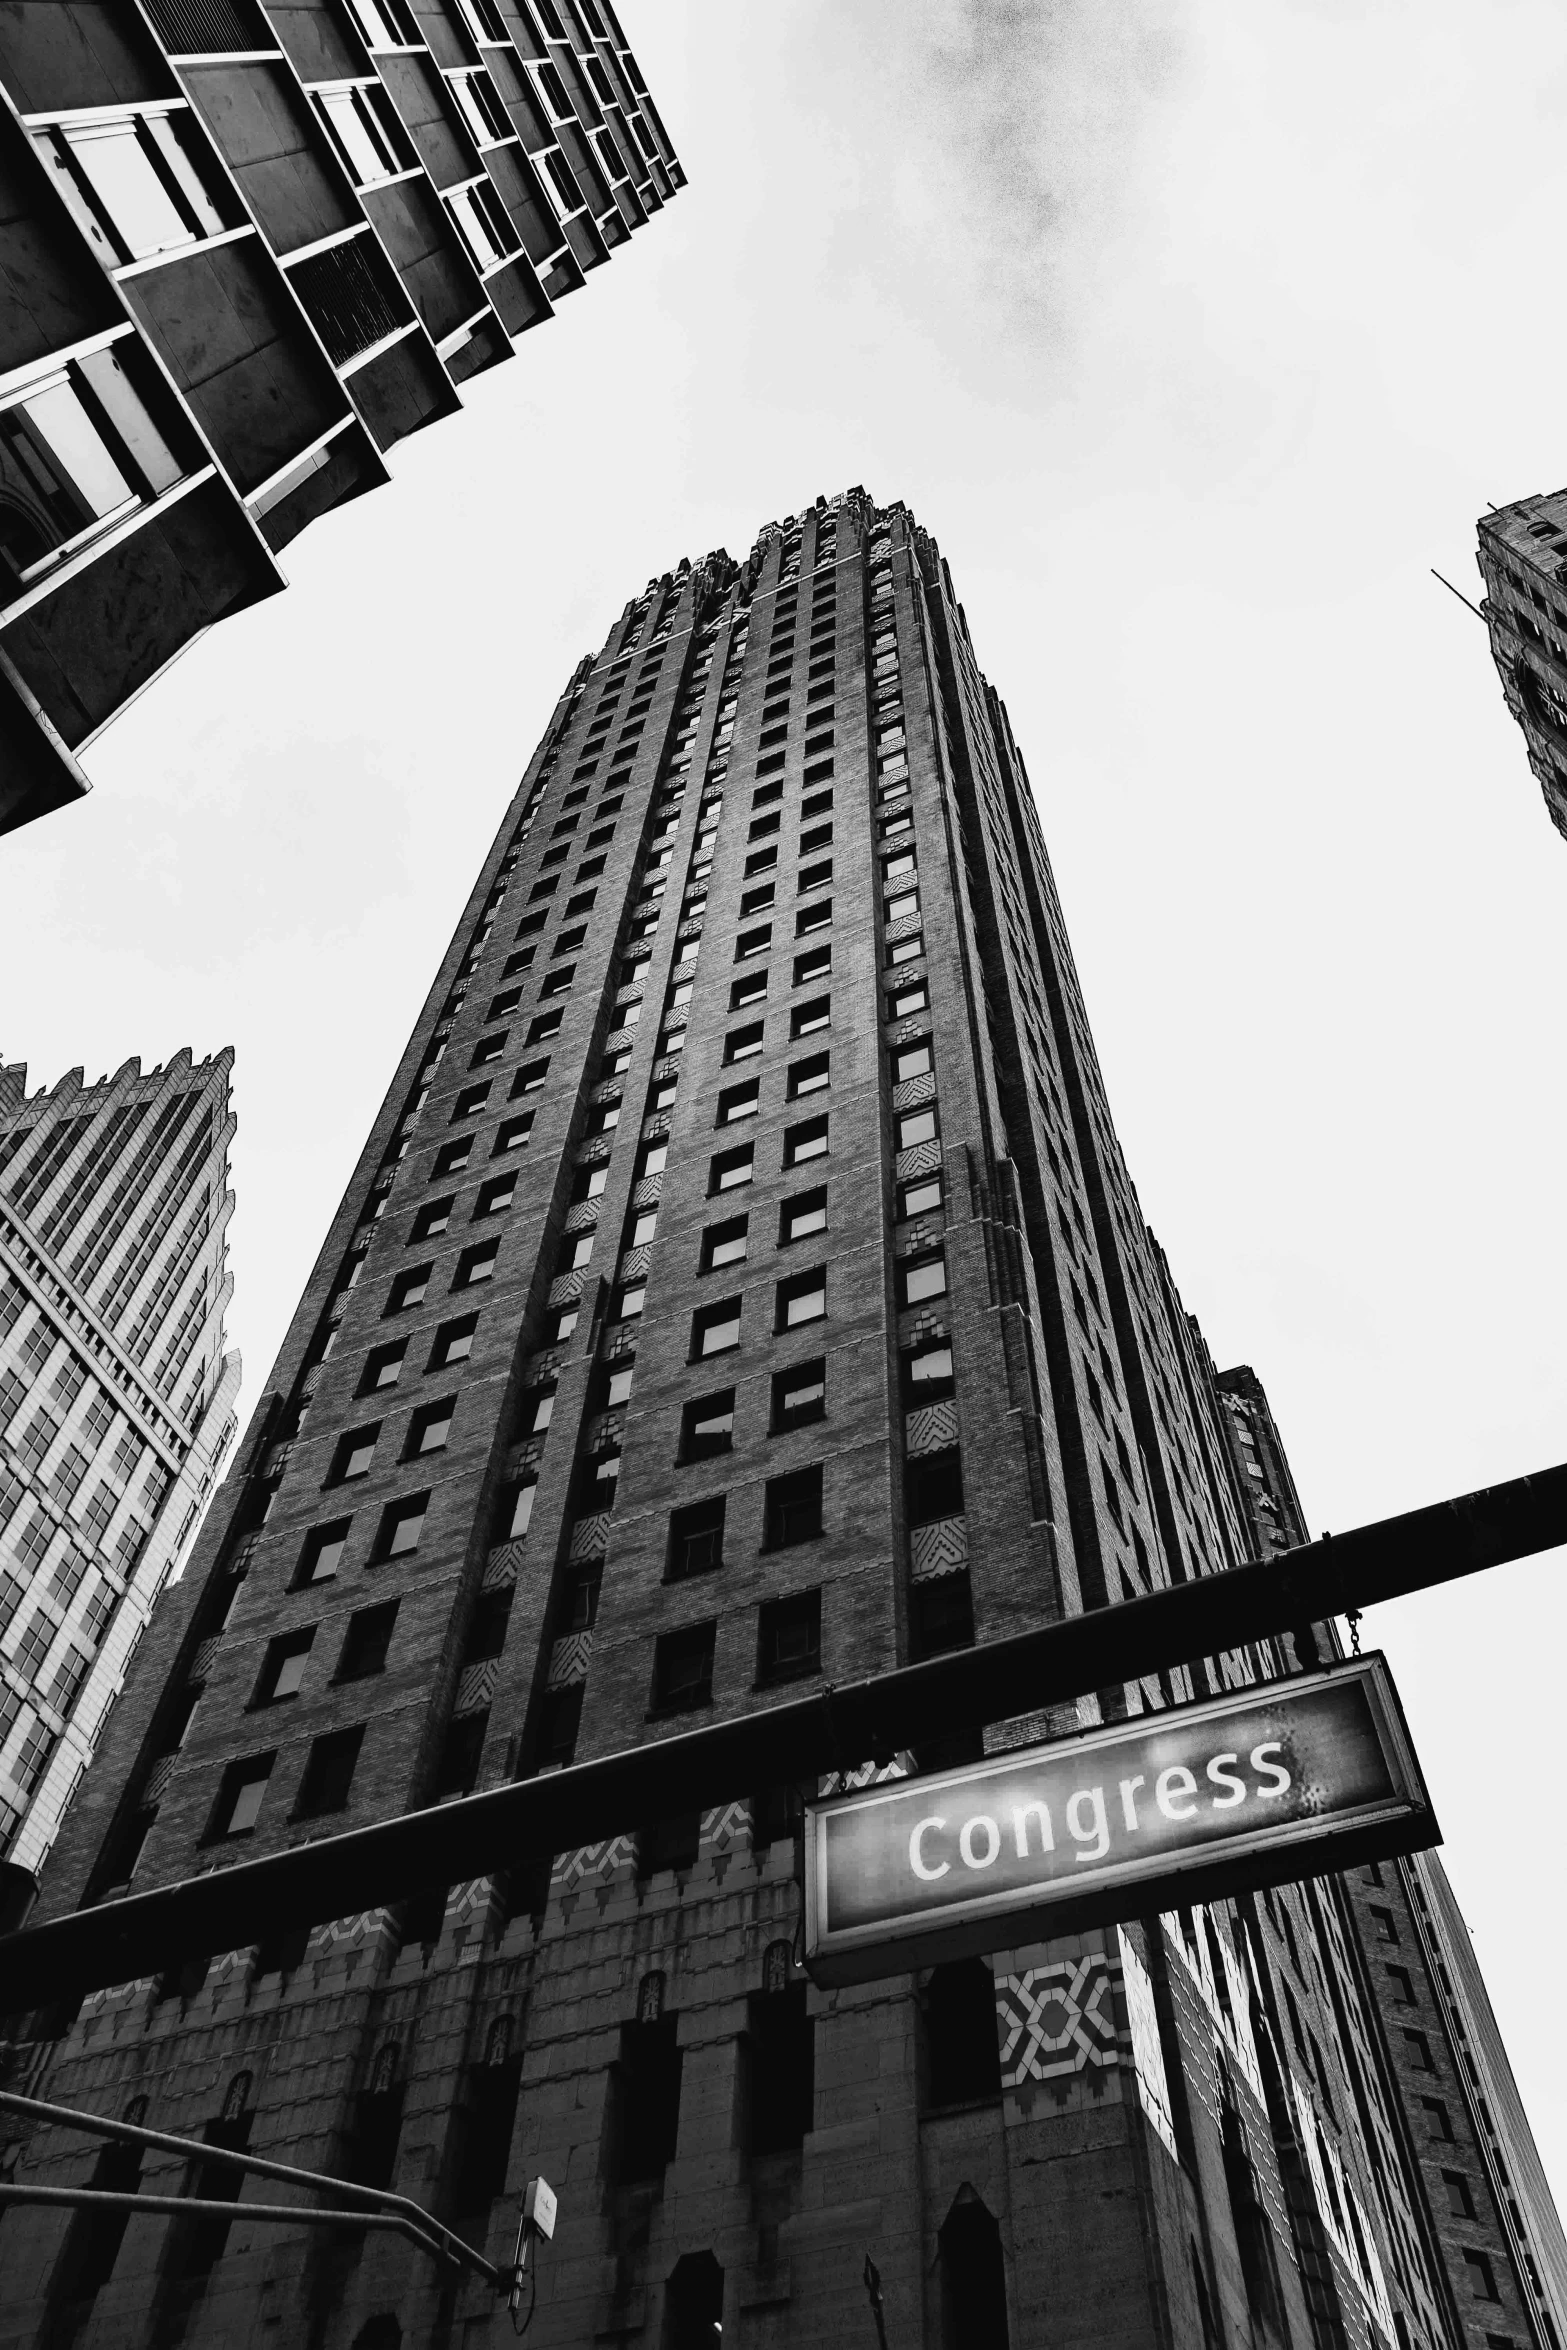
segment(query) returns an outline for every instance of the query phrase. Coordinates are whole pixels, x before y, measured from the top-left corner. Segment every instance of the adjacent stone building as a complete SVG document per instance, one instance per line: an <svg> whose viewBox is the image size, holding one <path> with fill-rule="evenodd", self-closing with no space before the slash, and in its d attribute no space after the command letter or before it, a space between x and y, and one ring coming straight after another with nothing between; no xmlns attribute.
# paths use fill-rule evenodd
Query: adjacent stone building
<svg viewBox="0 0 1567 2350"><path fill-rule="evenodd" d="M1561 2316L1567 2309L1567 2245L1462 1915L1438 1855L1423 1853L1354 1870L1344 1881L1363 1996L1378 2025L1385 2068L1394 2092L1393 2120L1419 2176L1434 2252L1466 2350L1509 2350L1526 2341L1559 2350ZM1218 1383L1259 1557L1266 1558L1309 1538L1267 1395L1249 1366L1222 1374Z"/></svg>
<svg viewBox="0 0 1567 2350"><path fill-rule="evenodd" d="M0 1068L0 1858L36 1873L95 1748L161 1589L175 1570L232 1435L240 1362L224 1352L224 1314L233 1287L227 1264L230 1052L196 1065L187 1051L145 1075L135 1059L90 1088L79 1069L29 1098L24 1064Z"/></svg>
<svg viewBox="0 0 1567 2350"><path fill-rule="evenodd" d="M463 383L498 362L683 185L683 174L609 0L32 0L0 10L0 166L6 226L5 302L0 308L0 832L43 814L87 790L79 756L116 712L207 626L286 585L280 553L310 521L388 479L387 452L406 435L457 410Z"/></svg>
<svg viewBox="0 0 1567 2350"><path fill-rule="evenodd" d="M1567 836L1567 490L1548 496L1533 496L1480 518L1478 563L1486 589L1482 608L1507 705L1523 732L1532 769L1542 789L1547 811L1559 832Z"/></svg>
<svg viewBox="0 0 1567 2350"><path fill-rule="evenodd" d="M573 676L498 832L319 1258L249 1434L74 1807L43 1885L43 1916L774 1703L790 1690L929 1656L1228 1567L1259 1549L1239 1374L1221 1383L1146 1225L1115 1134L1027 772L935 542L907 510L855 490L650 584ZM17 2023L13 2074L69 2104L403 2189L505 2260L530 2174L560 2192L531 2332L540 2345L871 2345L870 2259L896 2350L1161 2345L1203 2350L1471 2350L1555 2350L1545 2303L1462 2303L1379 2016L1352 1888L1330 1879L833 1991L797 1967L799 1787L777 1784L409 1902L211 1955ZM398 2241L247 2220L248 2188L231 2218L12 2211L2 2223L8 2345L500 2345L506 2310ZM1299 1669L1326 1633L1187 1662L983 1736L1005 1746ZM22 2183L125 2180L164 2192L233 2193L234 2173L39 2129L11 2145ZM844 1763L851 1780L958 1760L981 1742L935 1719L913 1753Z"/></svg>

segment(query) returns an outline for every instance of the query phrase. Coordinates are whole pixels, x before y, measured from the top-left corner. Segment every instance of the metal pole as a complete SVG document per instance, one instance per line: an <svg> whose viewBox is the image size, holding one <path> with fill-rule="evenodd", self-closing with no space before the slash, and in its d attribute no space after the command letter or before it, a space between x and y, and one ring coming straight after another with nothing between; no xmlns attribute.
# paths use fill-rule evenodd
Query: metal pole
<svg viewBox="0 0 1567 2350"><path fill-rule="evenodd" d="M452 2262L454 2256L400 2214L273 2205L204 2198L63 2186L34 2186L0 2180L0 2207L14 2203L125 2211L128 2215L147 2214L190 2215L308 2226L340 2225L400 2232L435 2258ZM501 2289L509 2289L509 2271L504 2278L486 2262L477 2262L489 2282Z"/></svg>
<svg viewBox="0 0 1567 2350"><path fill-rule="evenodd" d="M273 1934L362 1911L599 1840L662 1816L697 1809L867 1758L886 1759L942 1730L1000 1722L1091 1691L1264 1639L1567 1543L1567 1464L1250 1563L1018 1634L567 1768L70 1914L0 1938L0 2014L143 1977L202 1955L243 1948Z"/></svg>
<svg viewBox="0 0 1567 2350"><path fill-rule="evenodd" d="M400 2227L440 2258L474 2268L499 2289L509 2288L510 2271L497 2268L411 2199L239 2150L228 2149L0 2089L0 2107L65 2129L178 2154L202 2163L219 2165L348 2197L363 2198L371 2210L328 2213L328 2218L345 2223ZM89 2195L98 2201L123 2200L143 2208L154 2208L150 2199L137 2193L122 2198L108 2190L16 2188L0 2183L0 2198L11 2191L32 2200L77 2201ZM179 2210L211 2209L250 2214L280 2212L313 2224L320 2216L308 2207L200 2204L193 2198L175 2198Z"/></svg>

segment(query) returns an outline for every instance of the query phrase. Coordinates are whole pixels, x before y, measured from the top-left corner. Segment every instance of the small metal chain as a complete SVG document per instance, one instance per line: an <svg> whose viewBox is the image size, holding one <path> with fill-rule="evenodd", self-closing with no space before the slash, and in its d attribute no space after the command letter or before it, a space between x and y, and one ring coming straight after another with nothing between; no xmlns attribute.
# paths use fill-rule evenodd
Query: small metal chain
<svg viewBox="0 0 1567 2350"><path fill-rule="evenodd" d="M1352 1655L1358 1656L1361 1652L1360 1628L1361 1624L1361 1612L1354 1609L1347 1611L1347 1621L1350 1627Z"/></svg>

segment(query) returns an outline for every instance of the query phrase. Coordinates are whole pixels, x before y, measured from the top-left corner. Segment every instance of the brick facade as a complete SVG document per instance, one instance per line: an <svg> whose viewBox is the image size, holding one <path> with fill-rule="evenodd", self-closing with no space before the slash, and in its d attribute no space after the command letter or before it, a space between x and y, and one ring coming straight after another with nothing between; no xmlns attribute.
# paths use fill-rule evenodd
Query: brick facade
<svg viewBox="0 0 1567 2350"><path fill-rule="evenodd" d="M1257 1539L1212 1366L1146 1227L1116 1140L1030 786L937 547L909 513L856 491L764 530L743 566L720 553L651 583L574 677L504 820L325 1244L245 1447L68 1823L42 1896L46 1913L773 1702L794 1681L852 1676L1101 1605L1251 1556ZM114 1991L27 2025L15 2068L57 2096L193 2134L224 2129L281 2158L391 2179L505 2258L524 2180L542 2171L562 2198L532 2330L541 2345L789 2344L874 2340L863 2264L879 2270L888 2343L967 2350L1145 2343L1459 2347L1415 2162L1393 2126L1386 2057L1351 1975L1343 1888L1316 1884L843 1990L818 1989L795 1967L797 1789L769 1787L686 1820L636 1819L593 1848ZM0 2343L499 2344L506 2313L395 2240L325 2241L245 2222L243 2201L220 2249L183 2220L137 2219L109 2259L83 2221L33 2210L2 2222L11 2306ZM1291 1643L1187 1664L984 1734L1010 1744L1294 1669ZM80 2142L40 2131L16 2152L25 2180L89 2176ZM920 1770L977 1744L934 1721L915 1752L843 1769Z"/></svg>

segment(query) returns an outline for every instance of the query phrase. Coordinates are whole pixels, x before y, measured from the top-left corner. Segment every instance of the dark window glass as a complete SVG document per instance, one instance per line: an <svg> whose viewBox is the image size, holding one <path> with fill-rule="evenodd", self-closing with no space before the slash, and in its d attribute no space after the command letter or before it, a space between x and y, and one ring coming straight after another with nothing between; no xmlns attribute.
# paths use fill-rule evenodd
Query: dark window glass
<svg viewBox="0 0 1567 2350"><path fill-rule="evenodd" d="M954 1574L914 1585L910 1595L911 1644L915 1660L974 1644L972 1600L967 1574Z"/></svg>
<svg viewBox="0 0 1567 2350"><path fill-rule="evenodd" d="M390 1288L386 1313L391 1316L424 1301L434 1266L426 1264L407 1269L394 1280Z"/></svg>
<svg viewBox="0 0 1567 2350"><path fill-rule="evenodd" d="M964 1514L964 1499L960 1451L955 1446L914 1457L906 1465L905 1489L909 1525L918 1526Z"/></svg>
<svg viewBox="0 0 1567 2350"><path fill-rule="evenodd" d="M716 1622L707 1621L661 1635L656 1642L651 1704L654 1713L670 1713L703 1707L711 1701Z"/></svg>
<svg viewBox="0 0 1567 2350"><path fill-rule="evenodd" d="M788 1169L826 1154L829 1146L828 1119L820 1117L785 1130L782 1165Z"/></svg>
<svg viewBox="0 0 1567 2350"><path fill-rule="evenodd" d="M688 1464L732 1450L735 1391L730 1389L691 1401L683 1409L681 1422L680 1459Z"/></svg>
<svg viewBox="0 0 1567 2350"><path fill-rule="evenodd" d="M778 1239L780 1245L790 1244L827 1228L827 1194L824 1187L793 1195L781 1202Z"/></svg>
<svg viewBox="0 0 1567 2350"><path fill-rule="evenodd" d="M758 1612L757 1683L762 1686L816 1675L821 1671L820 1590L812 1590L764 1603Z"/></svg>
<svg viewBox="0 0 1567 2350"><path fill-rule="evenodd" d="M471 1353L478 1317L471 1314L441 1325L437 1330L427 1369L446 1367L468 1359Z"/></svg>
<svg viewBox="0 0 1567 2350"><path fill-rule="evenodd" d="M344 1518L312 1529L306 1538L294 1580L296 1587L330 1579L338 1573L346 1546L351 1520Z"/></svg>
<svg viewBox="0 0 1567 2350"><path fill-rule="evenodd" d="M956 1391L951 1345L941 1343L913 1350L903 1356L903 1393L907 1408L917 1408L949 1397Z"/></svg>
<svg viewBox="0 0 1567 2350"><path fill-rule="evenodd" d="M744 1260L747 1253L748 1231L748 1218L741 1216L707 1228L703 1233L700 1251L700 1267L703 1272L710 1272Z"/></svg>
<svg viewBox="0 0 1567 2350"><path fill-rule="evenodd" d="M470 1793L477 1781L488 1718L487 1710L455 1717L449 1725L431 1793L435 1800Z"/></svg>
<svg viewBox="0 0 1567 2350"><path fill-rule="evenodd" d="M257 1707L296 1696L302 1683L308 1658L315 1636L315 1626L281 1636L268 1644L252 1702Z"/></svg>
<svg viewBox="0 0 1567 2350"><path fill-rule="evenodd" d="M933 2109L992 2100L1001 2093L994 1979L989 1965L982 1959L968 1959L937 1967L927 1983L922 2001L926 2064L926 2098Z"/></svg>
<svg viewBox="0 0 1567 2350"><path fill-rule="evenodd" d="M765 1505L765 1547L771 1551L819 1538L823 1530L822 1469L816 1465L767 1482Z"/></svg>
<svg viewBox="0 0 1567 2350"><path fill-rule="evenodd" d="M771 1429L777 1435L825 1417L825 1362L819 1359L773 1375Z"/></svg>
<svg viewBox="0 0 1567 2350"><path fill-rule="evenodd" d="M689 1505L672 1514L664 1578L669 1582L722 1567L725 1500L722 1495Z"/></svg>
<svg viewBox="0 0 1567 2350"><path fill-rule="evenodd" d="M357 1611L351 1616L334 1677L337 1681L348 1681L377 1674L384 1669L400 1603L396 1599L368 1609Z"/></svg>
<svg viewBox="0 0 1567 2350"><path fill-rule="evenodd" d="M740 1148L718 1154L711 1160L708 1189L709 1196L748 1184L753 1178L753 1145L748 1144Z"/></svg>
<svg viewBox="0 0 1567 2350"><path fill-rule="evenodd" d="M360 1478L369 1473L382 1423L374 1423L349 1432L340 1438L335 1449L327 1483L335 1484Z"/></svg>
<svg viewBox="0 0 1567 2350"><path fill-rule="evenodd" d="M294 1817L311 1817L347 1808L355 1767L366 1728L362 1724L318 1737L312 1744L295 1806Z"/></svg>
<svg viewBox="0 0 1567 2350"><path fill-rule="evenodd" d="M735 1348L740 1344L741 1302L737 1297L706 1306L692 1317L691 1359L695 1361Z"/></svg>

